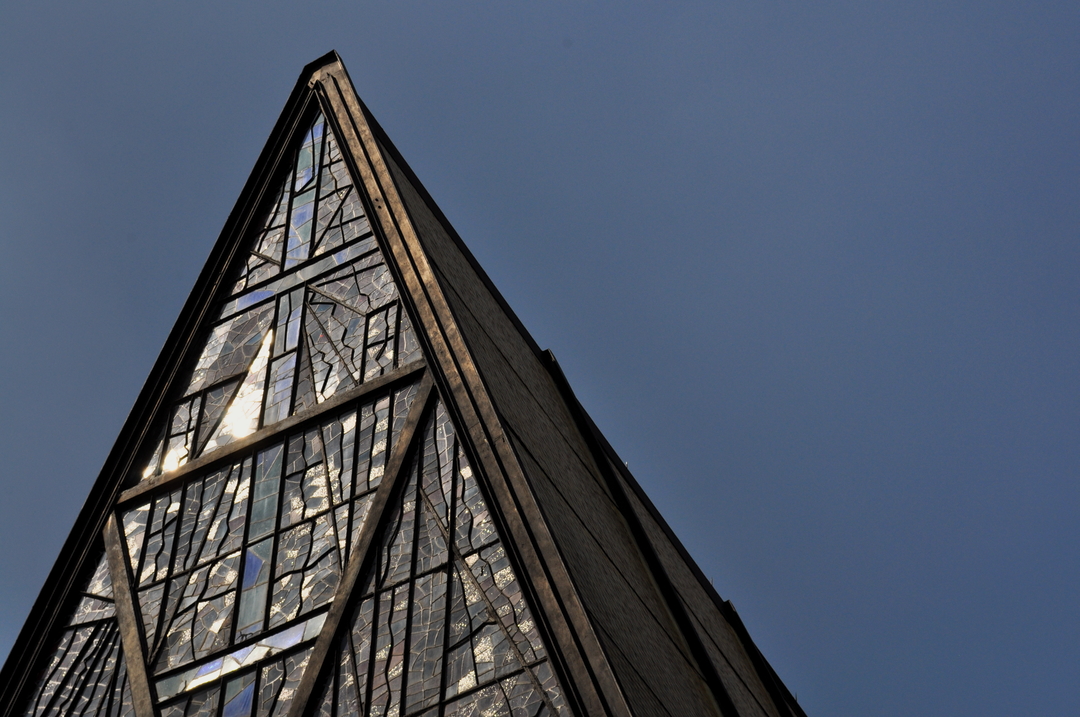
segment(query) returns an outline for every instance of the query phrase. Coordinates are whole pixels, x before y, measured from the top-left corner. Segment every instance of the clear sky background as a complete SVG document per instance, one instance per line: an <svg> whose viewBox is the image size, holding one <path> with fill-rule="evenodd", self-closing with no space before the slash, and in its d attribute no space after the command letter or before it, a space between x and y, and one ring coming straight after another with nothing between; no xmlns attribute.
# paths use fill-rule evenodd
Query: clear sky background
<svg viewBox="0 0 1080 717"><path fill-rule="evenodd" d="M1073 2L936 1L631 3L467 2L51 3L2 1L0 15L0 657L9 649L302 66L333 48L339 51L369 106L541 346L554 350L578 395L723 596L733 601L759 646L811 717L883 715L1076 715L1080 664L1080 12Z"/></svg>

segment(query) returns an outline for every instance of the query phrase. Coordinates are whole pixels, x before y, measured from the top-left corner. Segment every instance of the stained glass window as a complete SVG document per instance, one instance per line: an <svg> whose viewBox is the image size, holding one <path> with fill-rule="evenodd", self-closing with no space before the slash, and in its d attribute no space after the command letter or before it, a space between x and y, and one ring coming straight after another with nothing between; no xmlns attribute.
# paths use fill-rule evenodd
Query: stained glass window
<svg viewBox="0 0 1080 717"><path fill-rule="evenodd" d="M134 717L131 692L129 687L114 603L113 588L106 559L102 556L93 575L84 587L77 606L62 635L33 697L24 713L28 717Z"/></svg>
<svg viewBox="0 0 1080 717"><path fill-rule="evenodd" d="M322 699L320 716L330 717L392 715L450 715L523 716L569 714L536 625L467 458L441 401L419 435L420 447L408 473L402 499L389 519L349 628L340 638L336 663Z"/></svg>
<svg viewBox="0 0 1080 717"><path fill-rule="evenodd" d="M143 479L170 472L192 460L319 404L336 395L420 358L420 349L390 273L377 244L331 129L320 113L307 132L261 229L253 242L231 294L219 310L180 397L172 405L153 453L141 471Z"/></svg>
<svg viewBox="0 0 1080 717"><path fill-rule="evenodd" d="M27 709L25 717L135 717L136 704L152 704L153 717L285 717L301 682L317 687L311 696L325 717L437 715L565 715L569 712L533 615L446 406L430 396L419 343L328 122L318 113L299 139L286 172L181 375L181 385L152 433L155 438L115 510L119 537L109 549L114 572L121 564L131 580L114 587L105 557L84 588ZM127 674L122 642L146 671L134 687ZM320 638L332 647L325 661L313 650Z"/></svg>
<svg viewBox="0 0 1080 717"><path fill-rule="evenodd" d="M368 515L373 494L383 480L387 457L393 449L418 387L414 383L317 421L304 430L283 434L264 448L236 454L229 463L124 511L123 528L151 670L158 698L166 703L178 696L188 709L203 709L217 692L207 686L235 679L235 673L258 666L269 657L282 666L285 681L290 669L301 669L299 659L278 654L310 643L319 633L354 543ZM208 696L200 702L187 693L198 687Z"/></svg>

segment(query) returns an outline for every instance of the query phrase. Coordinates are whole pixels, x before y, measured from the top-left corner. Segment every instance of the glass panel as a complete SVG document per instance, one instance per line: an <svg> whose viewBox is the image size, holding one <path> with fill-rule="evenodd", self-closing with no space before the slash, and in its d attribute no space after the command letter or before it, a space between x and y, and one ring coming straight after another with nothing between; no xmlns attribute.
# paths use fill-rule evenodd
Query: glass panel
<svg viewBox="0 0 1080 717"><path fill-rule="evenodd" d="M179 695L172 683L158 682L158 697L164 701L160 711L162 717L253 717L283 717L287 714L293 697L311 653L311 646L285 654L280 647L259 653L260 666L248 670L248 665L255 663L257 659L249 659L242 664L234 660L223 668L221 659L183 674L190 678ZM305 640L313 639L318 627L312 633L303 635ZM204 672L193 677L200 669Z"/></svg>
<svg viewBox="0 0 1080 717"><path fill-rule="evenodd" d="M147 661L165 710L184 715L206 709L225 710L214 686L233 673L256 668L279 652L297 647L316 636L381 480L387 456L403 426L405 416L418 393L416 385L399 387L353 407L343 408L259 448L233 456L230 464L189 477L184 483L125 511L121 520L127 554L136 583L137 603L147 647ZM252 706L263 686L254 687Z"/></svg>
<svg viewBox="0 0 1080 717"><path fill-rule="evenodd" d="M196 689L205 685L217 682L220 677L228 675L260 662L269 657L316 637L324 624L326 615L324 613L289 628L265 635L256 642L243 648L175 674L156 683L156 688L159 699L166 700L180 693Z"/></svg>
<svg viewBox="0 0 1080 717"><path fill-rule="evenodd" d="M102 555L92 576L84 586L76 608L24 713L28 717L57 717L61 715L77 717L135 717L113 602L113 591L106 560Z"/></svg>
<svg viewBox="0 0 1080 717"><path fill-rule="evenodd" d="M302 137L285 176L245 257L231 295L218 310L181 395L175 399L157 431L157 443L141 469L142 479L173 471L199 456L211 452L421 357L419 343L403 309L397 289L369 226L358 191L349 175L332 131L320 113Z"/></svg>
<svg viewBox="0 0 1080 717"><path fill-rule="evenodd" d="M442 403L420 431L420 448L409 470L400 504L392 511L377 548L375 561L345 634L340 639L332 673L318 707L320 717L355 715L564 715L570 713L548 661L540 635L488 511L478 482Z"/></svg>

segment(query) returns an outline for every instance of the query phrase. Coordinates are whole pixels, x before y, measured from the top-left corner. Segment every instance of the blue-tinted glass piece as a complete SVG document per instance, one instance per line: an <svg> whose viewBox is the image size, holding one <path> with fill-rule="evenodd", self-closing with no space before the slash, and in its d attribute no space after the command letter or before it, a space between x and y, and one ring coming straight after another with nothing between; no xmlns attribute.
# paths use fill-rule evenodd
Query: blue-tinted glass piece
<svg viewBox="0 0 1080 717"><path fill-rule="evenodd" d="M197 669L194 676L199 677L222 668L222 657L209 662Z"/></svg>
<svg viewBox="0 0 1080 717"><path fill-rule="evenodd" d="M229 681L226 686L225 695L225 703L221 717L247 717L251 711L255 686L255 672L251 672Z"/></svg>
<svg viewBox="0 0 1080 717"><path fill-rule="evenodd" d="M299 643L303 639L304 633L304 625L299 625L263 639L260 643L273 647L283 649Z"/></svg>

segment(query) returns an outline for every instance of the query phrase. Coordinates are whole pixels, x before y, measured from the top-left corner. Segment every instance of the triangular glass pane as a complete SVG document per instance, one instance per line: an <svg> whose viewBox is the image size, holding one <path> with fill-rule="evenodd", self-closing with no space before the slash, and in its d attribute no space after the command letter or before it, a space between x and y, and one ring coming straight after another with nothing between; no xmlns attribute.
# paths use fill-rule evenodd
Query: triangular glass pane
<svg viewBox="0 0 1080 717"><path fill-rule="evenodd" d="M287 173L239 260L231 293L213 313L197 356L192 356L179 393L160 422L152 455L139 468L142 479L172 471L199 456L209 453L420 358L420 350L394 282L365 215L358 188L352 181L333 132L321 113L316 115L291 154Z"/></svg>
<svg viewBox="0 0 1080 717"><path fill-rule="evenodd" d="M343 630L320 707L320 717L447 715L529 716L570 714L536 625L449 416L441 402L421 431L419 449L408 474L401 502L388 519L369 574L363 577L356 609Z"/></svg>
<svg viewBox="0 0 1080 717"><path fill-rule="evenodd" d="M84 587L74 613L61 635L59 642L31 700L24 711L25 717L134 717L134 711L113 600L113 590L106 559L102 556L93 575Z"/></svg>
<svg viewBox="0 0 1080 717"><path fill-rule="evenodd" d="M235 452L224 465L198 473L122 512L121 523L146 650L147 663L163 717L202 714L217 717L219 708L232 717L282 714L311 644L321 629L344 568L368 514L371 502L418 390L418 383L388 387L374 396L338 408L248 450Z"/></svg>

